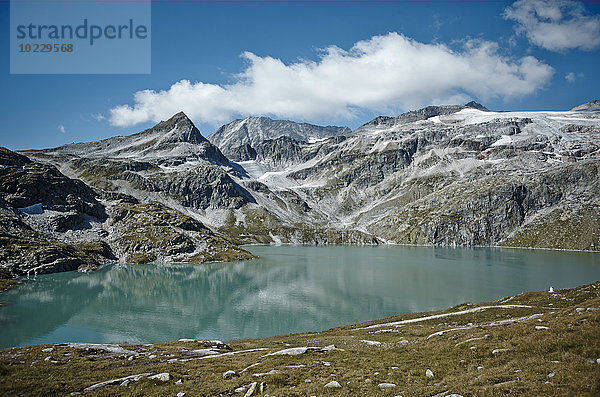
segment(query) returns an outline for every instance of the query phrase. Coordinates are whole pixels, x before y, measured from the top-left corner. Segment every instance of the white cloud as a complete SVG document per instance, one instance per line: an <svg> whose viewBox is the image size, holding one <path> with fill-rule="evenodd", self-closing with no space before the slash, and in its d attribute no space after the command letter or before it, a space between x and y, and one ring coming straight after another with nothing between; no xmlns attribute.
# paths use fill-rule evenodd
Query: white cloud
<svg viewBox="0 0 600 397"><path fill-rule="evenodd" d="M517 33L526 35L527 39L533 44L548 50L560 52L573 49L592 50L600 46L600 15L587 15L584 6L580 2L569 0L519 0L504 10L504 18L515 21Z"/></svg>
<svg viewBox="0 0 600 397"><path fill-rule="evenodd" d="M582 73L577 73L571 72L565 75L565 79L569 82L573 82L584 77L584 74Z"/></svg>
<svg viewBox="0 0 600 397"><path fill-rule="evenodd" d="M98 121L102 121L106 119L106 118L103 114L99 113L94 113L90 115Z"/></svg>
<svg viewBox="0 0 600 397"><path fill-rule="evenodd" d="M57 127L60 132L65 133L66 133L66 129L65 129L64 125L60 124L61 125L57 125L59 126Z"/></svg>
<svg viewBox="0 0 600 397"><path fill-rule="evenodd" d="M395 112L435 103L449 103L457 97L481 99L520 97L534 92L544 86L553 75L553 69L530 55L516 60L500 55L498 45L492 42L477 40L468 40L460 51L455 51L442 44L423 44L397 33L390 33L357 42L349 51L333 46L324 50L317 61L303 60L288 64L269 56L261 57L249 52L242 53L242 57L248 62L246 67L236 78L233 84L221 85L183 80L175 83L165 91L144 90L134 93L134 105L121 105L110 110L110 123L119 126L128 126L143 122L165 119L182 110L196 121L214 124L231 120L234 116L261 115L309 120L350 118L359 111Z"/></svg>

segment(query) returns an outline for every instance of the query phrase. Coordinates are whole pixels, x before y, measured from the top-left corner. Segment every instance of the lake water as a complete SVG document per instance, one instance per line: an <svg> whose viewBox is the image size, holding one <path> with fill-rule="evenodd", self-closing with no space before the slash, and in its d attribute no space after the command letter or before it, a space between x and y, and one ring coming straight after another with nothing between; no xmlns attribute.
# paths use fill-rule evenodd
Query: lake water
<svg viewBox="0 0 600 397"><path fill-rule="evenodd" d="M490 301L525 291L572 287L600 280L600 253L482 248L449 248L386 246L374 247L330 246L252 246L247 248L261 258L252 261L198 265L110 265L92 273L62 273L35 277L34 281L0 295L0 348L52 342L115 342L148 343L185 338L235 339L322 330L337 326L403 313L443 309L464 302Z"/></svg>

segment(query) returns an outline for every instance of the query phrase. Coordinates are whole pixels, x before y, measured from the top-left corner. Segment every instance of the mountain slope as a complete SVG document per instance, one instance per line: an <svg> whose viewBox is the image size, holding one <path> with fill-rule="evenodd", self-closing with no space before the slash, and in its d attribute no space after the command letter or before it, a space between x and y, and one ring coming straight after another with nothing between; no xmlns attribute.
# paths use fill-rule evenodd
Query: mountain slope
<svg viewBox="0 0 600 397"><path fill-rule="evenodd" d="M600 112L592 109L557 112L493 112L473 102L465 105L431 106L394 117L378 117L350 133L339 127L317 127L262 118L238 120L224 126L210 137L225 149L230 148L238 162L190 156L168 157L174 152L171 146L188 148L193 154L214 146L197 136L195 126L180 114L143 133L118 138L119 145L93 143L28 153L30 157L55 164L69 176L80 178L95 189L132 196L142 205L156 201L166 208L185 214L238 243L334 243L375 244L380 242L443 245L506 245L597 250L600 244L596 225L600 224L600 187L598 181L600 154ZM150 135L154 151L162 151L155 144L162 141L168 149L164 157L149 156L141 142ZM317 139L312 134L316 127L324 135L336 135ZM176 133L182 124L190 134ZM295 139L291 131L302 131ZM129 148L124 150L122 142L129 142Z"/></svg>
<svg viewBox="0 0 600 397"><path fill-rule="evenodd" d="M52 165L35 162L21 155L0 147L0 278L75 270L93 270L97 265L118 260L130 263L145 263L150 261L187 262L196 263L219 260L248 259L254 255L234 245L227 239L216 234L200 222L178 211L153 202L141 203L135 198L120 193L103 191L99 193L80 180L68 178ZM66 154L52 159L57 162L64 161ZM49 158L46 152L42 158Z"/></svg>
<svg viewBox="0 0 600 397"><path fill-rule="evenodd" d="M153 127L138 133L127 136L119 136L94 142L69 144L53 149L48 149L41 152L57 155L91 158L134 159L138 161L155 161L161 164L172 165L191 160L203 160L219 165L228 166L229 162L222 153L203 136L193 123L184 113L180 112L166 121L162 121Z"/></svg>
<svg viewBox="0 0 600 397"><path fill-rule="evenodd" d="M348 134L352 131L347 127L325 126L318 126L306 123L301 123L285 120L274 120L264 117L248 117L248 118L235 120L221 127L207 138L224 152L231 160L245 160L237 154L243 148L248 150L248 146L253 148L258 144L267 140L273 140L283 136L291 138L296 141L305 142L312 142L336 136Z"/></svg>

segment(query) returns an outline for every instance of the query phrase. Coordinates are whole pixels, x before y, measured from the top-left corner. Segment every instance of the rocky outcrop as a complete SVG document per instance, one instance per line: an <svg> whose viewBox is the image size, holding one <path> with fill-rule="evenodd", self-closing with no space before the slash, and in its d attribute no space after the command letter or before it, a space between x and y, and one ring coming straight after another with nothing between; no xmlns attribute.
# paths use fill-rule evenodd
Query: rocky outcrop
<svg viewBox="0 0 600 397"><path fill-rule="evenodd" d="M225 261L249 259L254 257L251 253L239 248L223 237L216 235L200 222L188 216L155 202L147 203L132 203L123 202L109 206L109 217L108 227L113 230L110 240L117 255L126 263L177 262L200 263L210 261Z"/></svg>

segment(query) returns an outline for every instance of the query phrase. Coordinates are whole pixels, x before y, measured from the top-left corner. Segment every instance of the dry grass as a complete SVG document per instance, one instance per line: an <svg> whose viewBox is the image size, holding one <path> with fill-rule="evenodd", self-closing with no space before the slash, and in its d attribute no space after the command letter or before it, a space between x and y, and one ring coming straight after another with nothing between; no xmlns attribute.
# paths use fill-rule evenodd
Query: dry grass
<svg viewBox="0 0 600 397"><path fill-rule="evenodd" d="M82 390L94 383L135 374L169 372L171 380L164 382L144 378L125 386L110 386L85 394L139 396L174 396L183 391L187 396L244 395L233 390L254 381L267 383L266 395L275 396L339 396L343 395L428 396L446 392L470 396L540 395L551 396L600 395L600 338L600 282L590 285L554 293L543 292L527 293L488 304L465 304L440 312L403 315L361 324L350 325L318 333L296 334L256 340L233 341L228 345L236 352L246 349L263 348L268 350L173 363L167 360L193 358L189 351L209 346L198 341L165 343L153 345L122 346L140 354L135 360L128 360L128 355L110 358L100 351L71 348L63 344L31 346L0 351L0 390L2 395L61 395ZM488 305L495 306L508 304L532 306L528 308L490 308L485 310L392 326L365 328L370 325L420 318L433 314L451 313ZM312 352L294 356L263 356L267 353L298 346L326 346L332 344L344 350L326 353ZM239 376L226 380L221 375L228 370L239 372L250 365L257 364ZM332 380L337 380L343 388L334 390L323 387ZM379 390L378 383L395 383L397 388ZM497 322L535 315L541 315L518 322ZM258 377L252 375L272 370L280 372ZM434 372L434 378L424 376L427 368ZM360 340L378 341L380 345L370 345ZM435 332L463 328L432 336ZM44 361L47 356L58 362ZM494 349L508 350L493 354ZM53 352L41 352L51 347ZM181 378L182 384L174 383Z"/></svg>

